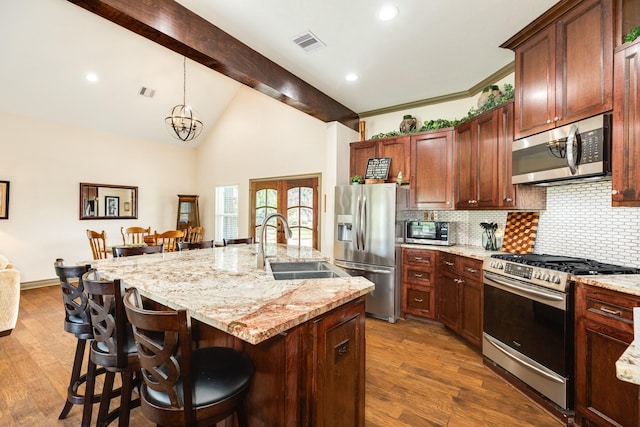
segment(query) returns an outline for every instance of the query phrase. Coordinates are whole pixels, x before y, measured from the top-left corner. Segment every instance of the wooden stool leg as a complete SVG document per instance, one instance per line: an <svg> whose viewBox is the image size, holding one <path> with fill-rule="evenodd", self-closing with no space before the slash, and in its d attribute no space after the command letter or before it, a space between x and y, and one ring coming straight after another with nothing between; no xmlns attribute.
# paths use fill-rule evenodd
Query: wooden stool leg
<svg viewBox="0 0 640 427"><path fill-rule="evenodd" d="M89 357L85 394L83 413L82 422L82 427L89 427L91 422L92 408L94 398L95 388L96 366Z"/></svg>
<svg viewBox="0 0 640 427"><path fill-rule="evenodd" d="M236 410L236 415L239 427L248 427L248 422L244 404L245 403L241 402Z"/></svg>
<svg viewBox="0 0 640 427"><path fill-rule="evenodd" d="M97 426L107 425L107 420L110 403L113 396L112 395L115 373L111 371L106 371L105 377L104 384L100 401L98 416L96 423Z"/></svg>
<svg viewBox="0 0 640 427"><path fill-rule="evenodd" d="M81 369L85 351L86 341L85 339L77 339L76 349L72 371L67 394L67 400L63 409L58 419L64 419L70 411L73 405L83 403L84 397L77 394L77 390L81 380Z"/></svg>

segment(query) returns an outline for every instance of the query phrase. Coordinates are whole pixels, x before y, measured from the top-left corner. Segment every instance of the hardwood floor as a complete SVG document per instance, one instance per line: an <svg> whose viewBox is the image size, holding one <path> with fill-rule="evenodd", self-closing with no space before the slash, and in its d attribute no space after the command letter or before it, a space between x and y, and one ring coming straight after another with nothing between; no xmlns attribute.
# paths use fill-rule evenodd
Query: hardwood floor
<svg viewBox="0 0 640 427"><path fill-rule="evenodd" d="M401 320L395 324L367 318L366 427L491 426L560 426L560 423L482 365L481 355L443 327L411 320ZM66 389L75 347L75 338L62 330L63 310L59 288L56 286L22 291L18 324L10 336L0 338L0 426L79 426L81 418L81 408L75 406L65 420L57 419L66 397ZM152 426L138 407L131 412L131 426Z"/></svg>

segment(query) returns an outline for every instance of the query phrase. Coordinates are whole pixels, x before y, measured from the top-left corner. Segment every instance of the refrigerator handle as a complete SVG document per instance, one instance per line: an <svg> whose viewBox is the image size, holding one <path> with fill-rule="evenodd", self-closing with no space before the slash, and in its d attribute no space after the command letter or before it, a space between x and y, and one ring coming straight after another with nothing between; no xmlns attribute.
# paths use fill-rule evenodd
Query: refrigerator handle
<svg viewBox="0 0 640 427"><path fill-rule="evenodd" d="M354 220L354 226L355 242L356 250L359 250L359 223L361 198L358 196L357 200L355 217Z"/></svg>
<svg viewBox="0 0 640 427"><path fill-rule="evenodd" d="M367 249L365 247L367 227L366 219L367 203L366 196L363 196L363 200L360 214L361 216L360 220L361 242L362 250L363 250Z"/></svg>

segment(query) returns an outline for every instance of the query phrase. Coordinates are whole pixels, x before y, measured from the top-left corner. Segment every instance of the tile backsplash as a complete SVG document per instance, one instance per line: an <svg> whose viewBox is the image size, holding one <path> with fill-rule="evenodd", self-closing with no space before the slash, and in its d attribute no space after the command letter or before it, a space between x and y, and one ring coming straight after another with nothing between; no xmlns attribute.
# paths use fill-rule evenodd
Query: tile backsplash
<svg viewBox="0 0 640 427"><path fill-rule="evenodd" d="M589 182L547 187L547 209L540 212L539 225L534 252L551 254L589 258L604 262L620 264L640 268L640 208L611 207L611 181ZM481 222L496 222L502 230L506 224L507 211L436 211L432 213L435 220L455 222L455 240L459 244L481 245L482 233ZM424 220L425 211L409 211L404 214L406 218ZM430 220L432 215L430 210L428 215Z"/></svg>

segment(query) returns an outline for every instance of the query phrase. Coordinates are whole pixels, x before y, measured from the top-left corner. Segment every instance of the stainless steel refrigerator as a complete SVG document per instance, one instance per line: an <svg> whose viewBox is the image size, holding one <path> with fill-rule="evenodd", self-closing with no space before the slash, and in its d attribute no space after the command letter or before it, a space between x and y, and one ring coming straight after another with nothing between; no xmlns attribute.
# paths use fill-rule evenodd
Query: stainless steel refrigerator
<svg viewBox="0 0 640 427"><path fill-rule="evenodd" d="M402 221L398 217L398 213L408 208L409 190L394 184L368 184L361 185L337 186L335 194L335 218L334 263L348 272L351 276L362 276L375 283L375 290L366 295L366 312L370 315L393 323L400 317L401 303L401 271L400 264L403 235Z"/></svg>

